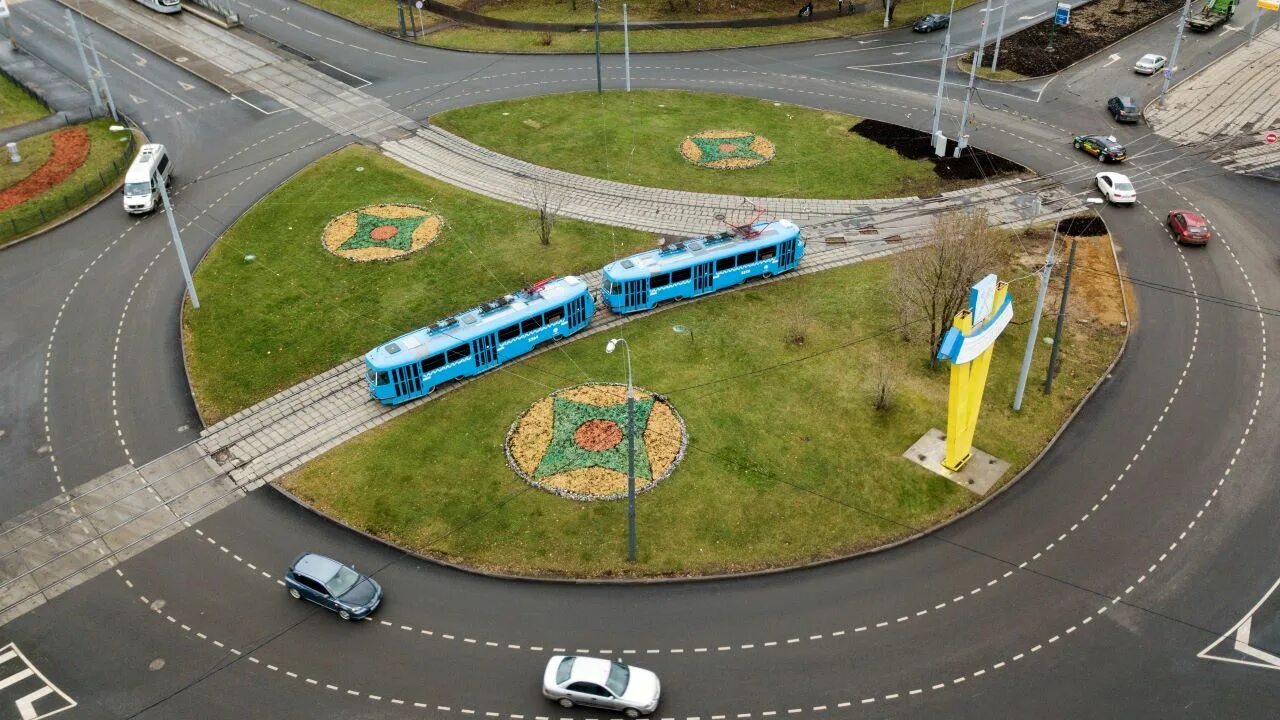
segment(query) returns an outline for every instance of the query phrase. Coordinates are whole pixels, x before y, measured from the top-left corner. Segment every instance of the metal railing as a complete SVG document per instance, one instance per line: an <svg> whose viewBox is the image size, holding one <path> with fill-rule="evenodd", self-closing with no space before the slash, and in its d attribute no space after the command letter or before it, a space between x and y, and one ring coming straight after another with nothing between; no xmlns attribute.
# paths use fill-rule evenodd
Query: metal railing
<svg viewBox="0 0 1280 720"><path fill-rule="evenodd" d="M37 196L6 211L0 211L0 246L56 220L82 205L115 183L128 167L136 149L136 139L132 130L117 156L112 158L110 167L98 171L95 175L70 185L66 180L42 194L63 193L60 203L49 206L43 203L34 210L10 215L12 210L20 210L23 204L40 200L41 196Z"/></svg>

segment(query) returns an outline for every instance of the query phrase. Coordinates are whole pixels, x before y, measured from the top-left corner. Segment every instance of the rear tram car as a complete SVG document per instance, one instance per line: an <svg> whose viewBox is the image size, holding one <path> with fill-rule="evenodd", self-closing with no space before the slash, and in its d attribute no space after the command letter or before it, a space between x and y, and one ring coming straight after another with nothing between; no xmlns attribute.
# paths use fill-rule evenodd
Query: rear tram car
<svg viewBox="0 0 1280 720"><path fill-rule="evenodd" d="M576 333L588 325L595 308L586 283L573 275L541 282L523 290L501 297L402 336L373 349L364 356L369 392L380 402L393 405L424 396L442 383L459 378L476 375L529 352L541 344Z"/></svg>
<svg viewBox="0 0 1280 720"><path fill-rule="evenodd" d="M803 254L805 246L797 226L787 219L770 222L760 222L715 235L688 240L631 256L609 264L603 270L602 295L609 308L618 314L647 310L662 301L696 297L739 284L752 277L769 277L795 268Z"/></svg>

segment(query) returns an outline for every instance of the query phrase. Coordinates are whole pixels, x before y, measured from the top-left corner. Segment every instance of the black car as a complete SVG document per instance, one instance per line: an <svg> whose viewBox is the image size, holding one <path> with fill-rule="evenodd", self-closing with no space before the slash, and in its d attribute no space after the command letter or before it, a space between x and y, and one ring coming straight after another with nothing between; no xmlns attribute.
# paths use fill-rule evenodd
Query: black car
<svg viewBox="0 0 1280 720"><path fill-rule="evenodd" d="M1125 147L1112 136L1090 135L1074 136L1073 143L1075 148L1095 156L1102 162L1122 162L1127 156Z"/></svg>
<svg viewBox="0 0 1280 720"><path fill-rule="evenodd" d="M935 30L947 28L949 24L949 15L934 13L925 15L915 22L913 26L913 31L925 33L930 32Z"/></svg>
<svg viewBox="0 0 1280 720"><path fill-rule="evenodd" d="M1141 114L1136 102L1132 97L1126 96L1117 96L1110 99L1107 104L1108 110L1116 121L1121 122L1129 122L1136 123L1140 120Z"/></svg>

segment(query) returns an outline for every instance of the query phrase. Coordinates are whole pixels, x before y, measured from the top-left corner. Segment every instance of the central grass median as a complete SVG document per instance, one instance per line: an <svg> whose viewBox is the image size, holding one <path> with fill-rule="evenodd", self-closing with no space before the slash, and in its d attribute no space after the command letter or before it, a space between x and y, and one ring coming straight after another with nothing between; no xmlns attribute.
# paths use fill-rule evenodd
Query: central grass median
<svg viewBox="0 0 1280 720"><path fill-rule="evenodd" d="M539 165L608 180L660 188L757 197L866 198L924 195L975 184L941 178L930 159L908 159L889 147L850 130L862 119L853 116L751 98L681 91L639 90L631 92L573 93L475 105L434 115L431 122L484 147ZM707 130L740 130L767 138L776 150L771 160L757 167L739 170L715 170L691 164L680 152L685 137Z"/></svg>

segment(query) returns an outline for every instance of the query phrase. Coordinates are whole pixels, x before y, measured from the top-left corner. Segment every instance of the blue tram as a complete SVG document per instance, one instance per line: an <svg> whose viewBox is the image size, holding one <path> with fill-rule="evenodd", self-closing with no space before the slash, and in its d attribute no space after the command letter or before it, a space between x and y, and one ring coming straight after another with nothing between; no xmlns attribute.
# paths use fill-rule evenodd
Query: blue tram
<svg viewBox="0 0 1280 720"><path fill-rule="evenodd" d="M797 226L787 219L771 222L761 222L715 235L688 240L631 256L609 264L603 270L602 294L605 301L614 312L625 313L649 309L661 301L699 296L739 284L752 277L767 277L793 269L801 259L805 246Z"/></svg>
<svg viewBox="0 0 1280 720"><path fill-rule="evenodd" d="M523 290L498 298L399 337L370 351L364 356L369 390L374 399L386 404L397 404L426 395L442 383L462 377L476 375L529 352L540 344L570 335L587 327L595 308L586 283L573 275L541 282Z"/></svg>

